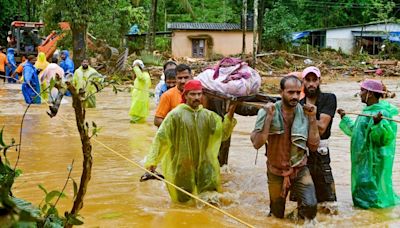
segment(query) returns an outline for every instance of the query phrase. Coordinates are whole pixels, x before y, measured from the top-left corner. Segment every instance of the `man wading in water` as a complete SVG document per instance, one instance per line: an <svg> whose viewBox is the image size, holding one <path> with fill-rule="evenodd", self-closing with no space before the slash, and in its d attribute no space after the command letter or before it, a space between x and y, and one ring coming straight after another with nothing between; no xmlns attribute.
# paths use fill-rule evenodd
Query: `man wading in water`
<svg viewBox="0 0 400 228"><path fill-rule="evenodd" d="M263 108L259 110L254 131L251 136L251 140L255 149L260 149L264 144L268 144L267 153L267 168L268 184L270 199L270 214L280 218L284 217L286 198L289 190L294 194L298 203L299 216L311 220L315 218L317 211L317 200L315 194L315 188L309 171L307 167L307 154L308 148L312 151L317 151L319 144L319 138L318 127L316 117L316 107L311 104L305 104L303 108L299 103L302 83L296 76L287 76L282 79L280 83L281 93L282 100L275 103L267 103Z"/></svg>
<svg viewBox="0 0 400 228"><path fill-rule="evenodd" d="M331 93L324 93L320 91L321 74L318 68L311 66L304 69L302 75L305 97L300 100L300 104L314 104L317 108L316 116L320 138L320 143L318 149L315 151L310 151L308 158L307 164L311 174L315 187L317 202L321 204L322 208L329 213L336 214L337 212L335 186L330 163L330 151L328 145L328 140L331 134L331 128L337 105L336 96Z"/></svg>
<svg viewBox="0 0 400 228"><path fill-rule="evenodd" d="M218 159L218 154L221 142L227 139L231 134L237 121L233 118L235 105L230 105L228 112L223 120L217 114L202 107L201 103L201 99L203 95L201 82L196 80L191 80L184 84L182 95L182 103L168 113L157 132L150 151L145 163L145 166L149 171L154 172L159 162L162 161L163 176L169 181L189 192L206 196L208 192L221 191L220 171ZM186 202L192 198L171 186L167 185L168 190L171 197L174 202Z"/></svg>
<svg viewBox="0 0 400 228"><path fill-rule="evenodd" d="M360 93L361 101L367 105L362 109L362 113L355 121L350 118L343 109L338 109L341 119L339 127L345 134L351 137L351 189L354 206L365 209L372 208L383 208L392 207L400 203L400 199L394 191L392 181L392 172L394 157L396 150L397 123L383 118L392 118L398 115L398 108L384 100L380 100L384 93L382 82L375 80L367 79L360 84L361 89Z"/></svg>

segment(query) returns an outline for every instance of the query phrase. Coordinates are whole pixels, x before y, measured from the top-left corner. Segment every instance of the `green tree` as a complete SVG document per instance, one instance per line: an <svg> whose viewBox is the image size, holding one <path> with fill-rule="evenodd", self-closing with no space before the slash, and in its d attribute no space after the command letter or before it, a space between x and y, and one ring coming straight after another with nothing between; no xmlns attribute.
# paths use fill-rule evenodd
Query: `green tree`
<svg viewBox="0 0 400 228"><path fill-rule="evenodd" d="M264 30L263 38L265 45L265 47L270 49L281 48L286 42L286 36L292 32L297 30L299 21L296 16L289 11L288 7L284 6L285 5L279 4L282 2L277 2L274 6L274 8L266 12L264 20L264 26L265 32Z"/></svg>
<svg viewBox="0 0 400 228"><path fill-rule="evenodd" d="M132 6L132 2L128 0L55 0L48 0L44 6L45 12L44 17L46 26L53 29L58 27L57 23L61 21L69 22L71 29L72 36L73 58L75 66L79 66L81 62L86 56L87 35L88 31L99 38L104 38L112 45L118 46L122 44L122 41L125 35L128 31L132 23L144 23L144 8L136 8Z"/></svg>
<svg viewBox="0 0 400 228"><path fill-rule="evenodd" d="M151 0L150 14L149 23L149 27L148 32L146 38L146 47L145 45L146 50L150 51L154 49L155 45L155 37L157 29L157 25L158 7L158 0ZM189 1L190 0L179 0L178 2L185 11L190 13L193 19L194 17L194 13L192 9L192 7Z"/></svg>

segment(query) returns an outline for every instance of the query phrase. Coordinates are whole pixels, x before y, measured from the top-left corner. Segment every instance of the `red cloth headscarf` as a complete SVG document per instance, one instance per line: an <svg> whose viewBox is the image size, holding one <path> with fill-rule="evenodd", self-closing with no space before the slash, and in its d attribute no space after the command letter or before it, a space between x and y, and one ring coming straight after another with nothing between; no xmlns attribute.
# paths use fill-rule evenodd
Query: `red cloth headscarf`
<svg viewBox="0 0 400 228"><path fill-rule="evenodd" d="M190 91L197 90L202 90L203 87L202 86L201 82L198 80L189 80L184 86L184 90L182 94L182 103L186 103L185 95Z"/></svg>

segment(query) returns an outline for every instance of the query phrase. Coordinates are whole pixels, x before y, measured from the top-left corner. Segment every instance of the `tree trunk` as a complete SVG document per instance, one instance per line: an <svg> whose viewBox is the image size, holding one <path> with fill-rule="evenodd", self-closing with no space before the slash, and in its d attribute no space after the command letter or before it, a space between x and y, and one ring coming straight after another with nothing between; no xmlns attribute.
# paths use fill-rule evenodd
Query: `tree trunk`
<svg viewBox="0 0 400 228"><path fill-rule="evenodd" d="M247 0L243 0L242 13L242 57L243 61L245 59L246 51L246 40L247 22Z"/></svg>
<svg viewBox="0 0 400 228"><path fill-rule="evenodd" d="M258 31L257 33L258 27L258 0L254 0L254 13L253 36L253 68L255 68L257 61L258 36Z"/></svg>
<svg viewBox="0 0 400 228"><path fill-rule="evenodd" d="M264 23L263 23L265 11L266 3L265 5L266 0L260 0L260 5L259 9L260 9L258 17L258 50L262 50L262 42L263 26Z"/></svg>
<svg viewBox="0 0 400 228"><path fill-rule="evenodd" d="M149 23L149 29L148 33L146 37L146 48L144 48L148 51L153 51L154 49L155 38L156 28L157 11L157 7L158 1L156 0L152 0L151 11Z"/></svg>
<svg viewBox="0 0 400 228"><path fill-rule="evenodd" d="M76 69L80 65L82 61L86 56L86 49L87 41L86 43L87 37L87 24L76 24L71 27L73 43L73 61Z"/></svg>
<svg viewBox="0 0 400 228"><path fill-rule="evenodd" d="M31 10L30 5L31 7L30 0L26 0L26 9L28 20L29 21L31 21Z"/></svg>
<svg viewBox="0 0 400 228"><path fill-rule="evenodd" d="M72 98L72 103L75 113L77 127L80 135L82 146L83 158L83 168L78 192L74 201L73 206L69 214L73 216L77 216L80 210L83 206L83 202L91 176L92 162L92 154L91 156L92 147L88 133L89 129L87 122L85 122L85 111L84 104L82 100L83 94L79 93L71 83L67 83L69 91L71 92ZM70 228L73 226L69 224L66 224L65 227Z"/></svg>

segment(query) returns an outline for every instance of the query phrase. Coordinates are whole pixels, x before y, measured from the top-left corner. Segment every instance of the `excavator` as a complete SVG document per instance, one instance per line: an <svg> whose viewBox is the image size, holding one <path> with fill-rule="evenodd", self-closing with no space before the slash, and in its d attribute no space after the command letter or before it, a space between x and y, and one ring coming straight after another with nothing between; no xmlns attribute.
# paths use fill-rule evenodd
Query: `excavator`
<svg viewBox="0 0 400 228"><path fill-rule="evenodd" d="M36 55L40 52L45 52L47 60L52 57L57 48L57 42L65 37L66 32L70 30L70 25L66 22L60 22L59 26L62 32L53 31L43 40L39 37L40 30L44 28L44 23L40 22L35 22L15 21L11 23L11 33L15 40L15 57L17 62L23 62L22 56ZM119 54L117 49L108 45L103 41L96 38L90 34L88 34L87 44L89 49L93 50L94 52L102 55L104 60L108 60L117 58Z"/></svg>

